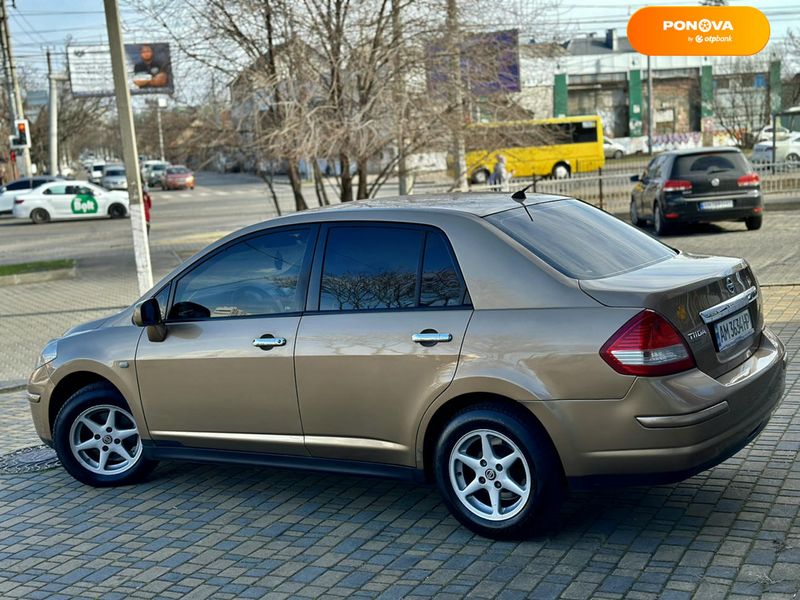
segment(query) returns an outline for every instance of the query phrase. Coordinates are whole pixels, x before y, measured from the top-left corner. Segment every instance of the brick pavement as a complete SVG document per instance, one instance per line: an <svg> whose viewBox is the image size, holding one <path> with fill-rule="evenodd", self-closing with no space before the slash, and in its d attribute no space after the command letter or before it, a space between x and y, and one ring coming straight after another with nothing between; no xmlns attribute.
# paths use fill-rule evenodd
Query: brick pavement
<svg viewBox="0 0 800 600"><path fill-rule="evenodd" d="M485 597L679 599L683 598L796 599L800 590L800 373L800 286L777 286L764 289L767 322L782 336L790 355L786 398L765 431L753 444L718 467L675 485L574 494L560 516L560 528L549 536L522 543L495 542L473 536L448 515L433 487L373 479L240 467L163 463L147 483L132 487L99 490L78 484L62 470L0 477L0 596L12 598L168 598L327 597L436 598ZM23 393L0 395L3 452L31 441Z"/></svg>

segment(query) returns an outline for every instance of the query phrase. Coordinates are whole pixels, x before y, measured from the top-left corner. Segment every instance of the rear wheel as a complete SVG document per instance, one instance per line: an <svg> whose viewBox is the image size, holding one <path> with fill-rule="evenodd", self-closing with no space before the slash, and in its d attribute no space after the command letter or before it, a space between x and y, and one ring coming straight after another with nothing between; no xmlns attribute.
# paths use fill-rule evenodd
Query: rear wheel
<svg viewBox="0 0 800 600"><path fill-rule="evenodd" d="M37 208L32 211L30 215L31 220L35 224L41 224L49 222L51 220L51 216L47 210L41 208Z"/></svg>
<svg viewBox="0 0 800 600"><path fill-rule="evenodd" d="M745 219L745 223L748 230L757 230L761 228L763 219L762 215L755 216L749 217Z"/></svg>
<svg viewBox="0 0 800 600"><path fill-rule="evenodd" d="M786 160L790 168L796 168L800 167L800 155L795 153L791 153L787 155Z"/></svg>
<svg viewBox="0 0 800 600"><path fill-rule="evenodd" d="M54 446L62 465L73 477L86 484L99 487L129 484L141 480L151 472L157 463L144 457L141 437L136 423L123 397L112 385L98 382L83 388L74 394L59 411L54 424Z"/></svg>
<svg viewBox="0 0 800 600"><path fill-rule="evenodd" d="M620 150L615 151L613 158L618 160L622 158L623 158L623 152Z"/></svg>
<svg viewBox="0 0 800 600"><path fill-rule="evenodd" d="M478 534L497 539L522 539L544 530L551 524L551 518L560 505L564 490L563 479L558 458L541 426L524 413L500 405L486 404L466 409L455 416L441 434L436 447L434 466L437 486L452 514L464 525Z"/></svg>
<svg viewBox="0 0 800 600"><path fill-rule="evenodd" d="M656 235L661 236L669 235L673 226L667 222L664 217L658 202L655 202L653 207L654 223L654 228Z"/></svg>
<svg viewBox="0 0 800 600"><path fill-rule="evenodd" d="M477 169L472 175L471 179L473 184L484 184L488 182L489 176L489 172L485 169Z"/></svg>
<svg viewBox="0 0 800 600"><path fill-rule="evenodd" d="M116 203L110 206L108 210L108 215L109 213L110 218L114 219L123 218L126 214L126 210L124 206L120 204Z"/></svg>
<svg viewBox="0 0 800 600"><path fill-rule="evenodd" d="M568 164L561 162L555 165L552 170L551 174L554 178L559 179L568 178L571 174L571 170Z"/></svg>

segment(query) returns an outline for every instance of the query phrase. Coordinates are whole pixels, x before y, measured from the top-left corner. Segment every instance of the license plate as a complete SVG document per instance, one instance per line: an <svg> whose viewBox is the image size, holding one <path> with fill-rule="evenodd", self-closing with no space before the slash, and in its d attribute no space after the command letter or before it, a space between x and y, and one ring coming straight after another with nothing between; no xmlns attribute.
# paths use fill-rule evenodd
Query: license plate
<svg viewBox="0 0 800 600"><path fill-rule="evenodd" d="M716 210L734 208L734 200L717 200L715 201L708 201L700 203L700 210Z"/></svg>
<svg viewBox="0 0 800 600"><path fill-rule="evenodd" d="M749 311L750 310L746 309L730 317L715 324L715 330L719 351L722 351L753 334L754 330Z"/></svg>

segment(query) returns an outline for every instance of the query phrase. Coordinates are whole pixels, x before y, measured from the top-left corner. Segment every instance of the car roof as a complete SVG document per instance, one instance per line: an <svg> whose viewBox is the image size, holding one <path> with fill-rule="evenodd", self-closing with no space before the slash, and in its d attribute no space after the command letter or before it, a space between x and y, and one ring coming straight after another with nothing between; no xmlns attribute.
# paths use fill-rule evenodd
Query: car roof
<svg viewBox="0 0 800 600"><path fill-rule="evenodd" d="M728 147L708 147L690 148L671 150L664 152L663 155L685 156L688 155L712 153L733 152L742 153L739 148L727 146Z"/></svg>
<svg viewBox="0 0 800 600"><path fill-rule="evenodd" d="M401 196L359 200L330 206L314 208L297 214L318 213L324 211L362 211L366 210L416 211L424 210L464 213L482 217L519 207L523 204L529 206L568 198L564 196L546 194L528 193L522 202L512 199L512 192L474 192L468 193L416 194L412 196Z"/></svg>

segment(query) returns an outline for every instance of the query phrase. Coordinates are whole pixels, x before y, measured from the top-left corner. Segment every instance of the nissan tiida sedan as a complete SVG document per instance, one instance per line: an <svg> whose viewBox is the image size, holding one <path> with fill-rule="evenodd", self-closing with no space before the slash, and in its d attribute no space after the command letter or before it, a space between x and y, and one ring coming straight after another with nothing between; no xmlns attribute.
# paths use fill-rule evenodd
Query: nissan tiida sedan
<svg viewBox="0 0 800 600"><path fill-rule="evenodd" d="M566 490L614 484L676 481L718 464L747 444L764 428L783 394L786 367L784 346L764 324L761 295L755 276L743 259L682 254L602 211L572 198L517 193L419 197L359 202L277 218L230 234L179 266L134 305L113 316L75 327L46 345L27 386L38 436L55 447L65 469L83 483L98 486L128 484L145 478L159 460L179 459L249 464L434 481L453 515L474 532L496 538L520 538L535 532L559 506Z"/></svg>

